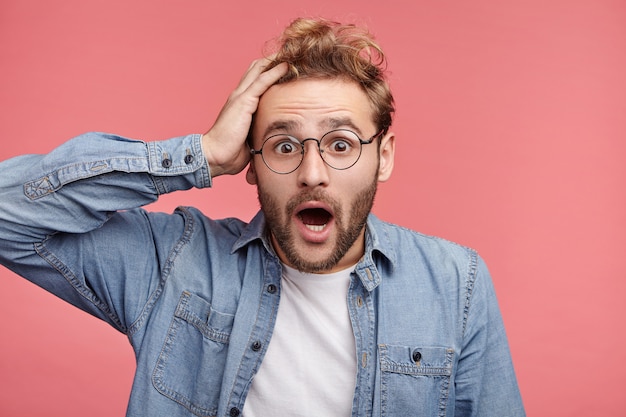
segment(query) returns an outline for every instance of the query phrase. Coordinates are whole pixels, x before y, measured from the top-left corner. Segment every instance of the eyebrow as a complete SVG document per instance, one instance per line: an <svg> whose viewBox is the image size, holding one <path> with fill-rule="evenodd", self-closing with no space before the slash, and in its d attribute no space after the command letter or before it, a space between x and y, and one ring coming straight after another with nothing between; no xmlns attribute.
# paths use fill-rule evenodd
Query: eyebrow
<svg viewBox="0 0 626 417"><path fill-rule="evenodd" d="M357 135L362 136L362 132L361 131L352 120L351 118L347 117L342 117L338 118L330 118L320 123L320 126L324 126L330 130L341 128L349 128L354 131Z"/></svg>
<svg viewBox="0 0 626 417"><path fill-rule="evenodd" d="M263 137L266 138L271 134L276 132L285 131L289 132L297 129L301 124L295 121L291 120L276 120L267 126L263 133Z"/></svg>
<svg viewBox="0 0 626 417"><path fill-rule="evenodd" d="M319 123L320 128L331 130L342 128L348 128L358 134L356 135L362 136L362 132L349 117L340 117L338 118L329 118L324 120ZM273 133L284 132L292 132L299 129L302 125L300 122L293 120L276 120L267 126L263 133L263 137L266 138Z"/></svg>

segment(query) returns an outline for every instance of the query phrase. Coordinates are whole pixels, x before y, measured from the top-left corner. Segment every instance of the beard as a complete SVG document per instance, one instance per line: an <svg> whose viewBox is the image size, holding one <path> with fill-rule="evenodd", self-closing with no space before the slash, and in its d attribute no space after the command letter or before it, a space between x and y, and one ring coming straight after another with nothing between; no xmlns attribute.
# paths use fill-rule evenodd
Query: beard
<svg viewBox="0 0 626 417"><path fill-rule="evenodd" d="M302 272L317 273L329 270L338 264L357 240L366 224L368 216L372 208L377 188L377 181L375 176L370 185L356 195L348 213L344 216L343 209L338 201L328 196L321 190L302 193L290 199L285 207L281 208L276 200L259 185L257 189L259 202L264 213L268 229L277 244L284 254L290 266ZM295 231L291 220L298 205L311 200L322 201L332 207L337 234L333 249L327 257L318 261L311 260L303 250L298 250L295 241Z"/></svg>

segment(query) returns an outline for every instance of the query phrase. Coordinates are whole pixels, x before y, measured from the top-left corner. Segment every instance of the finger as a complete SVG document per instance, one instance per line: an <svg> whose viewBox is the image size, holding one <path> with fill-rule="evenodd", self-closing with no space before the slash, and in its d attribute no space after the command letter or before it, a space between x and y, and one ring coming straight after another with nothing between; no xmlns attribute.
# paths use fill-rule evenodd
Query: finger
<svg viewBox="0 0 626 417"><path fill-rule="evenodd" d="M288 69L288 65L285 61L268 70L263 72L259 74L256 78L249 86L245 91L255 97L260 97L267 89L273 85L283 76L287 73Z"/></svg>
<svg viewBox="0 0 626 417"><path fill-rule="evenodd" d="M245 91L254 81L260 74L264 72L268 65L272 62L270 58L262 58L256 60L251 63L248 69L244 74L241 79L235 91Z"/></svg>

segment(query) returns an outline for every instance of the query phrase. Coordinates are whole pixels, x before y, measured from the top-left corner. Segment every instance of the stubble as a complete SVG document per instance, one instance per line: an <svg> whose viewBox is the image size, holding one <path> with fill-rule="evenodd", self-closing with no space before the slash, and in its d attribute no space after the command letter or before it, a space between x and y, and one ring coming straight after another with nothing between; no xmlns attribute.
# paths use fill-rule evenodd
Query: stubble
<svg viewBox="0 0 626 417"><path fill-rule="evenodd" d="M330 270L339 263L360 236L372 208L377 189L377 182L376 177L370 185L356 195L350 207L348 215L344 216L343 209L337 200L331 198L321 190L302 193L292 198L285 207L281 208L276 200L259 186L258 191L258 198L265 216L268 229L284 254L290 266L302 272L317 273ZM292 220L295 208L306 201L322 201L330 206L333 210L335 225L337 233L333 249L327 257L321 260L314 261L307 259L306 254L301 252L296 246L295 237L296 232Z"/></svg>

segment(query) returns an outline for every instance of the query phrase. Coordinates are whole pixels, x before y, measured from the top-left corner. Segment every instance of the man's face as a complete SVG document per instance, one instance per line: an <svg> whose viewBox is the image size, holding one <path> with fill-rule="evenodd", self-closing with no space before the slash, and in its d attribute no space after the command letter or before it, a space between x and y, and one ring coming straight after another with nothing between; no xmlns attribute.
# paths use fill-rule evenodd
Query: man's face
<svg viewBox="0 0 626 417"><path fill-rule="evenodd" d="M364 251L364 228L367 216L372 206L378 181L386 181L393 167L394 138L391 133L381 139L380 151L376 141L363 146L361 157L355 165L346 170L336 170L326 165L321 158L315 141L306 141L304 158L299 168L290 174L276 174L263 163L261 156L254 156L247 174L248 182L257 185L260 204L266 217L273 246L284 263L302 271L311 272L331 272L348 267L358 262ZM320 138L330 130L341 128L352 130L365 140L378 133L372 119L372 111L368 98L356 83L335 79L306 79L273 86L261 97L253 126L254 148L259 149L268 136L281 133L295 136L301 141L306 138Z"/></svg>

